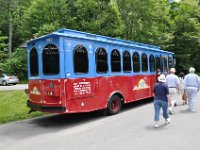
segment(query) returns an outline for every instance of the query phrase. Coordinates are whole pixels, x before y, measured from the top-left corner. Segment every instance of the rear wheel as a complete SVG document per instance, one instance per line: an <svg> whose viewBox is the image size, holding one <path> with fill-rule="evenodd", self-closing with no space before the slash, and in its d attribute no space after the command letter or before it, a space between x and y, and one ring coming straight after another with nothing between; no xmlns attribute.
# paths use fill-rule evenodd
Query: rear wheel
<svg viewBox="0 0 200 150"><path fill-rule="evenodd" d="M5 86L7 85L7 83L4 79L4 81L2 81L2 85Z"/></svg>
<svg viewBox="0 0 200 150"><path fill-rule="evenodd" d="M113 95L110 99L108 103L108 109L107 107L108 111L107 110L108 114L113 115L119 113L121 109L121 105L122 105L120 97L116 95Z"/></svg>

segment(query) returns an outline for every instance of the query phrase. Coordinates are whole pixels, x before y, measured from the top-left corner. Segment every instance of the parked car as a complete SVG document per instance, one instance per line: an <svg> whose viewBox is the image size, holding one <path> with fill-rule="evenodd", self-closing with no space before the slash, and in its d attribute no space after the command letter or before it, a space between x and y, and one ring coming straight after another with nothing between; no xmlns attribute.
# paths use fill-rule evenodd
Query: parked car
<svg viewBox="0 0 200 150"><path fill-rule="evenodd" d="M3 74L1 74L0 77L0 84L6 86L4 85L11 84L15 84L19 83L19 79L15 76Z"/></svg>

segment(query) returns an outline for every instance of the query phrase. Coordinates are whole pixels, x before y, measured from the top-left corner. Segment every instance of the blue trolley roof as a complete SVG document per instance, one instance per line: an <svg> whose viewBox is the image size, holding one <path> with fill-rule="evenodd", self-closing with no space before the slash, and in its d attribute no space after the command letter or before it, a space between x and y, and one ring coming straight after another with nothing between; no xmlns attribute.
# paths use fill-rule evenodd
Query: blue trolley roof
<svg viewBox="0 0 200 150"><path fill-rule="evenodd" d="M174 53L162 50L160 50L160 47L147 44L140 43L132 41L115 38L93 34L85 32L78 31L69 29L62 29L58 30L49 34L42 36L36 39L30 41L28 44L44 38L46 38L52 35L64 36L65 37L75 38L89 40L102 42L115 44L127 46L139 48L143 48L151 50L156 51L162 52L170 54L174 54Z"/></svg>

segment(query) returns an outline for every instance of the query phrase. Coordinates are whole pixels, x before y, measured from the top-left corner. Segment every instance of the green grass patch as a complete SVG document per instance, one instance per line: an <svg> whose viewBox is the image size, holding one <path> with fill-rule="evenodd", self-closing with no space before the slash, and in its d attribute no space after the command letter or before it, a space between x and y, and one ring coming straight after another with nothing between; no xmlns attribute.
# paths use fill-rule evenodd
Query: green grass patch
<svg viewBox="0 0 200 150"><path fill-rule="evenodd" d="M43 115L46 113L38 112L33 112L32 114L28 114L29 109L30 110L26 105L27 97L25 93L24 94L24 90L19 90L21 91L0 91L0 124L1 124L13 121L21 120Z"/></svg>

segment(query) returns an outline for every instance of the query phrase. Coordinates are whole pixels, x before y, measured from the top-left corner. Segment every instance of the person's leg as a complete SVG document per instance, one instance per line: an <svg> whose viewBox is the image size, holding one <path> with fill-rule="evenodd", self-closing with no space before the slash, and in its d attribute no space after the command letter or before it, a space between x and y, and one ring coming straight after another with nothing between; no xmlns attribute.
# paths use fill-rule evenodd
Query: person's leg
<svg viewBox="0 0 200 150"><path fill-rule="evenodd" d="M169 118L168 111L168 102L163 101L162 103L163 117L164 118L166 119Z"/></svg>
<svg viewBox="0 0 200 150"><path fill-rule="evenodd" d="M186 90L187 94L188 102L189 110L191 110L191 109L192 105L191 107L192 95L192 90L190 89L188 89Z"/></svg>
<svg viewBox="0 0 200 150"><path fill-rule="evenodd" d="M193 89L191 93L190 107L190 109L193 113L195 110L195 100L197 93L197 89Z"/></svg>
<svg viewBox="0 0 200 150"><path fill-rule="evenodd" d="M160 111L161 105L159 100L155 100L154 103L154 108L155 112L154 119L155 123L155 127L158 127L158 123L160 114Z"/></svg>
<svg viewBox="0 0 200 150"><path fill-rule="evenodd" d="M169 117L168 110L168 102L164 102L163 100L162 107L163 113L163 117L165 120L165 124L169 124L171 120Z"/></svg>
<svg viewBox="0 0 200 150"><path fill-rule="evenodd" d="M174 107L176 102L177 96L177 90L174 88L170 88L169 90L169 94L171 99L170 103L171 102L169 106L169 111L171 115L174 111Z"/></svg>

